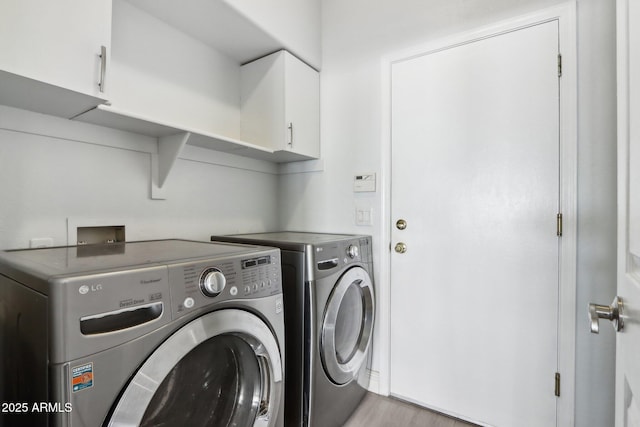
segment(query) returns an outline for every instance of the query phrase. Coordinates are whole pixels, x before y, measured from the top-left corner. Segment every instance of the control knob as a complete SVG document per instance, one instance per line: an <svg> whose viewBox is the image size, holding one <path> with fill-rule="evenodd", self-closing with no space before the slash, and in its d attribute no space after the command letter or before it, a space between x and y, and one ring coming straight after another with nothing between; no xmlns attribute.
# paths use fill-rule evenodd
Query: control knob
<svg viewBox="0 0 640 427"><path fill-rule="evenodd" d="M224 288L226 284L226 279L223 273L219 269L215 268L208 268L202 272L200 279L200 289L204 295L210 297L214 297L220 294Z"/></svg>
<svg viewBox="0 0 640 427"><path fill-rule="evenodd" d="M352 259L356 258L358 255L359 251L358 246L351 244L347 249L347 255Z"/></svg>

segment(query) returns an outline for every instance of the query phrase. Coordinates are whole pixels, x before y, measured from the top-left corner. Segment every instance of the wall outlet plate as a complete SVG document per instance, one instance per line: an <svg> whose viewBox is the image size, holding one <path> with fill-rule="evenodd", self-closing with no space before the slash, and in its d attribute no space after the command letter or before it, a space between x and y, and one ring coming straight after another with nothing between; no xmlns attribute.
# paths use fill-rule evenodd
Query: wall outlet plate
<svg viewBox="0 0 640 427"><path fill-rule="evenodd" d="M30 239L29 243L29 247L32 248L41 248L52 247L53 245L53 238L47 237L43 237L45 238L34 238Z"/></svg>

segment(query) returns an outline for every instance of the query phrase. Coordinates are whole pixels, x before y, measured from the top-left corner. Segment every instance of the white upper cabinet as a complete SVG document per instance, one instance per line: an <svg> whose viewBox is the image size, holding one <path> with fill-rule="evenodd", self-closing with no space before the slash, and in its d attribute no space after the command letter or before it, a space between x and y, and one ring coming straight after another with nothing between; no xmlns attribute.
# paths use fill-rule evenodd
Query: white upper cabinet
<svg viewBox="0 0 640 427"><path fill-rule="evenodd" d="M158 187L162 187L174 159L185 144L276 162L288 162L319 157L319 81L317 69L320 65L319 0L279 0L268 7L243 0L0 0L0 104L157 137L166 150L159 150L160 177ZM278 92L278 96L255 98L257 109L248 109L250 121L257 120L259 130L266 117L271 118L267 138L244 136L241 123L246 124L241 101L244 95L241 79L243 64L277 51L279 72L273 74L268 70L265 82ZM282 49L288 49L315 69L287 53ZM263 78L254 73L255 80Z"/></svg>
<svg viewBox="0 0 640 427"><path fill-rule="evenodd" d="M283 44L242 12L227 4L225 0L113 0L112 33L112 55L109 77L109 105L102 105L79 116L77 120L163 138L167 146L174 146L176 153L185 143L280 163L319 158L319 74L315 69L283 50ZM270 59L251 61L266 55L276 63L274 69L256 64L269 63Z"/></svg>
<svg viewBox="0 0 640 427"><path fill-rule="evenodd" d="M318 158L320 154L319 133L319 76L318 72L286 51L280 51L241 66L241 139L253 144L267 147L273 150L279 161L301 160L300 158Z"/></svg>
<svg viewBox="0 0 640 427"><path fill-rule="evenodd" d="M104 102L107 94L101 91L99 83L103 78L104 88L108 87L108 75L102 74L107 71L110 52L112 0L3 0L0 4L0 104L66 117L71 117ZM106 55L101 57L102 50Z"/></svg>

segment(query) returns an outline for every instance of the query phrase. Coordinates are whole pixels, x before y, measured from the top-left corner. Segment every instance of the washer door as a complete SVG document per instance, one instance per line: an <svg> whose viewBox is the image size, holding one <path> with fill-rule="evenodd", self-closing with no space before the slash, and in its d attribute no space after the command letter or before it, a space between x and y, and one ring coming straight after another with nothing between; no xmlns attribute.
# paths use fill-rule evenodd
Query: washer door
<svg viewBox="0 0 640 427"><path fill-rule="evenodd" d="M255 315L237 309L226 309L207 314L187 324L172 335L150 356L136 373L122 394L108 423L109 426L152 426L173 425L196 426L272 426L276 421L278 408L282 393L282 367L280 353L276 339L267 325Z"/></svg>
<svg viewBox="0 0 640 427"><path fill-rule="evenodd" d="M361 367L365 363L369 346L371 341L374 315L374 302L372 282L367 272L362 267L353 267L344 273L339 279L330 295L326 307L322 326L321 339L321 357L324 368L331 380L337 384L344 384L357 377Z"/></svg>

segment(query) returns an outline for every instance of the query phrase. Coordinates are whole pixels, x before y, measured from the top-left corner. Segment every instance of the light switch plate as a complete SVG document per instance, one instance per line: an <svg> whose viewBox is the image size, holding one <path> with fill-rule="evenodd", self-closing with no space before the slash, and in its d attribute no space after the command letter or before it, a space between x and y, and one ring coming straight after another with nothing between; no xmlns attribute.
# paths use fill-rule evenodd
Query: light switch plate
<svg viewBox="0 0 640 427"><path fill-rule="evenodd" d="M355 215L356 221L355 220L356 225L363 226L373 226L373 209L369 207L363 208L365 207L356 207Z"/></svg>

